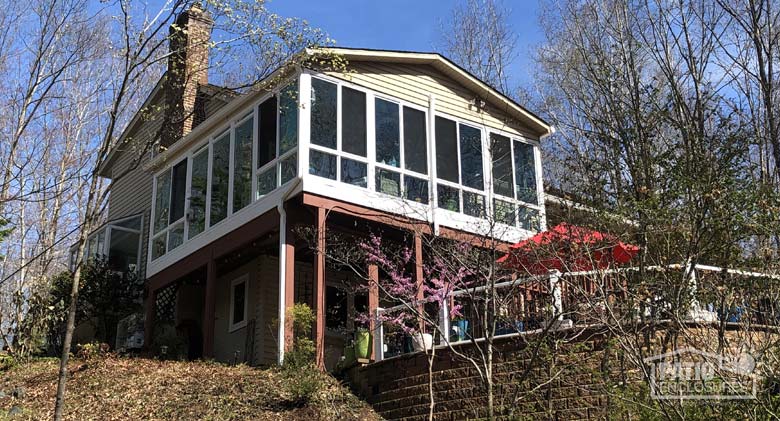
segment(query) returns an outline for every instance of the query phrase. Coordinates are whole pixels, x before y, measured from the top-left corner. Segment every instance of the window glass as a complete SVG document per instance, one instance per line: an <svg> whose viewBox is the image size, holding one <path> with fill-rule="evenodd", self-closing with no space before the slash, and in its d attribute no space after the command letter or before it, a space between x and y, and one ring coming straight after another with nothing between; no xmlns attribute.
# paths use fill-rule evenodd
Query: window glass
<svg viewBox="0 0 780 421"><path fill-rule="evenodd" d="M456 183L459 183L458 174L457 143L456 134L456 122L440 117L435 117L436 125L435 129L436 139L436 169L438 178Z"/></svg>
<svg viewBox="0 0 780 421"><path fill-rule="evenodd" d="M101 258L105 258L105 230L101 230L97 235L96 250L96 256L97 256Z"/></svg>
<svg viewBox="0 0 780 421"><path fill-rule="evenodd" d="M156 186L155 211L154 234L166 228L168 224L169 209L170 201L170 194L171 176L170 171L167 171L157 177Z"/></svg>
<svg viewBox="0 0 780 421"><path fill-rule="evenodd" d="M280 120L279 135L279 153L283 154L297 146L298 126L298 92L296 83L292 83L283 89L280 94L279 105Z"/></svg>
<svg viewBox="0 0 780 421"><path fill-rule="evenodd" d="M376 190L383 193L399 197L401 193L400 186L400 174L395 172L382 169L376 169Z"/></svg>
<svg viewBox="0 0 780 421"><path fill-rule="evenodd" d="M424 112L407 107L403 107L404 143L404 148L405 168L423 174L427 174L427 141L426 116Z"/></svg>
<svg viewBox="0 0 780 421"><path fill-rule="evenodd" d="M538 210L520 206L518 213L519 224L521 228L534 231L540 231L540 213Z"/></svg>
<svg viewBox="0 0 780 421"><path fill-rule="evenodd" d="M485 200L484 196L470 192L464 191L463 194L463 210L466 215L477 217L485 217Z"/></svg>
<svg viewBox="0 0 780 421"><path fill-rule="evenodd" d="M326 305L326 328L334 330L342 329L346 328L348 316L348 308L347 293L333 286L326 286L326 295L325 299Z"/></svg>
<svg viewBox="0 0 780 421"><path fill-rule="evenodd" d="M367 166L365 163L341 157L341 181L350 184L362 187L367 187Z"/></svg>
<svg viewBox="0 0 780 421"><path fill-rule="evenodd" d="M404 178L404 182L405 198L409 200L425 204L427 204L429 200L428 187L428 181L426 180L406 175Z"/></svg>
<svg viewBox="0 0 780 421"><path fill-rule="evenodd" d="M251 203L252 185L252 157L253 135L254 121L251 117L236 127L234 138L234 163L233 186L233 212L236 212Z"/></svg>
<svg viewBox="0 0 780 421"><path fill-rule="evenodd" d="M130 232L118 229L111 229L108 264L111 269L126 272L136 272L138 264L138 256L140 237L139 233Z"/></svg>
<svg viewBox="0 0 780 421"><path fill-rule="evenodd" d="M167 235L163 234L158 236L153 239L152 248L152 261L160 257L166 253Z"/></svg>
<svg viewBox="0 0 780 421"><path fill-rule="evenodd" d="M337 172L336 161L337 159L335 155L325 153L312 149L310 151L310 158L309 173L318 176L331 179L336 181Z"/></svg>
<svg viewBox="0 0 780 421"><path fill-rule="evenodd" d="M206 210L206 202L208 182L208 148L205 148L193 157L192 162L192 171L191 188L189 202L190 207L188 220L189 228L188 235L190 239L200 233L205 229Z"/></svg>
<svg viewBox="0 0 780 421"><path fill-rule="evenodd" d="M173 167L172 172L172 179L170 211L170 218L169 223L175 222L182 218L184 215L186 192L187 161L186 159Z"/></svg>
<svg viewBox="0 0 780 421"><path fill-rule="evenodd" d="M273 166L263 171L263 172L258 175L258 188L257 197L260 198L264 196L274 190L277 186L277 167Z"/></svg>
<svg viewBox="0 0 780 421"><path fill-rule="evenodd" d="M400 135L399 108L397 104L377 98L375 101L376 158L376 162L396 167L400 166Z"/></svg>
<svg viewBox="0 0 780 421"><path fill-rule="evenodd" d="M538 204L535 170L534 147L526 143L515 141L514 144L516 188L517 199L534 204Z"/></svg>
<svg viewBox="0 0 780 421"><path fill-rule="evenodd" d="M509 225L515 225L515 205L512 203L497 199L494 199L494 215L495 221Z"/></svg>
<svg viewBox="0 0 780 421"><path fill-rule="evenodd" d="M509 138L495 134L490 134L491 142L492 162L493 172L493 191L497 194L508 197L513 197L513 182L511 156L511 147Z"/></svg>
<svg viewBox="0 0 780 421"><path fill-rule="evenodd" d="M297 152L284 159L281 163L281 185L289 181L297 176Z"/></svg>
<svg viewBox="0 0 780 421"><path fill-rule="evenodd" d="M461 183L465 186L481 190L484 190L483 175L482 146L481 139L481 130L469 126L459 125L460 137Z"/></svg>
<svg viewBox="0 0 780 421"><path fill-rule="evenodd" d="M111 225L113 225L130 229L137 230L141 230L141 216L136 216L138 217L133 217L122 221L116 222Z"/></svg>
<svg viewBox="0 0 780 421"><path fill-rule="evenodd" d="M439 184L437 188L438 207L444 209L456 212L460 211L459 194L459 190L445 185Z"/></svg>
<svg viewBox="0 0 780 421"><path fill-rule="evenodd" d="M271 161L276 157L277 112L277 100L276 96L272 96L261 104L258 109L259 123L257 167L260 168Z"/></svg>
<svg viewBox="0 0 780 421"><path fill-rule="evenodd" d="M229 167L230 137L228 132L214 142L212 146L213 154L211 185L211 193L210 216L209 226L213 226L227 217L228 197Z"/></svg>
<svg viewBox="0 0 780 421"><path fill-rule="evenodd" d="M170 251L178 247L183 244L184 234L184 226L182 222L169 230L168 251Z"/></svg>
<svg viewBox="0 0 780 421"><path fill-rule="evenodd" d="M312 78L311 107L311 143L329 148L336 149L337 141L337 85L317 78Z"/></svg>
<svg viewBox="0 0 780 421"><path fill-rule="evenodd" d="M342 120L341 124L342 130L342 151L365 157L366 155L366 139L367 135L366 120L366 96L363 92L352 89L346 87L342 87Z"/></svg>
<svg viewBox="0 0 780 421"><path fill-rule="evenodd" d="M233 285L232 289L233 307L232 305L233 312L231 316L231 324L234 325L241 323L245 321L246 288L246 280Z"/></svg>

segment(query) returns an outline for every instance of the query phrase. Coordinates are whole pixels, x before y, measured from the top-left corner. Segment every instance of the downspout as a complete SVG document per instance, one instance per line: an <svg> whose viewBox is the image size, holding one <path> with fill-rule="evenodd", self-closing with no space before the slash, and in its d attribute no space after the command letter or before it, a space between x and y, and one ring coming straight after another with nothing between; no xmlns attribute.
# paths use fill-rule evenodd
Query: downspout
<svg viewBox="0 0 780 421"><path fill-rule="evenodd" d="M280 219L279 230L279 300L278 353L278 362L281 366L284 360L285 344L286 286L286 255L285 250L286 240L287 217L284 205L289 197L300 185L302 180L299 177L296 182L284 193L277 207Z"/></svg>

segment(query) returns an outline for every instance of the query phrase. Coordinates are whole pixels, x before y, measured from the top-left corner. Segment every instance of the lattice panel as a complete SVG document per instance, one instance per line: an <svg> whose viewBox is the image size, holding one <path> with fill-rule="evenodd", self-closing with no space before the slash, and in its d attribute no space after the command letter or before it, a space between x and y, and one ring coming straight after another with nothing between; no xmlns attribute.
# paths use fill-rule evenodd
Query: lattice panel
<svg viewBox="0 0 780 421"><path fill-rule="evenodd" d="M179 288L179 283L177 282L158 290L156 297L156 320L161 323L168 322L173 323L175 318L175 311L177 292Z"/></svg>

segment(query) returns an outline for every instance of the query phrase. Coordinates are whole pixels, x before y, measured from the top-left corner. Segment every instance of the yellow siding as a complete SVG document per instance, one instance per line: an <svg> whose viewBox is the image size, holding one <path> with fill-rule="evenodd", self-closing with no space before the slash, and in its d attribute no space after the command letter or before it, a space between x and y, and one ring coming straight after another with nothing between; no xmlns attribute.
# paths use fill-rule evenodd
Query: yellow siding
<svg viewBox="0 0 780 421"><path fill-rule="evenodd" d="M492 128L536 139L531 130L515 120L510 119L506 113L490 105L486 106L484 110L479 110L472 104L476 95L429 65L417 65L358 61L349 63L349 70L344 73L328 72L329 76L337 77L378 92L421 106L427 107L430 93L434 95L437 111Z"/></svg>

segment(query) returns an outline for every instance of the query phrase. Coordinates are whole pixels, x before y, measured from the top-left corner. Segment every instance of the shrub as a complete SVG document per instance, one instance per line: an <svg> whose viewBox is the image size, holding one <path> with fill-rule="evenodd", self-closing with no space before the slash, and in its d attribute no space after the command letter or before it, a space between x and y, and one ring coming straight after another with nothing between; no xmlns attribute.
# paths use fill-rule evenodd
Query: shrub
<svg viewBox="0 0 780 421"><path fill-rule="evenodd" d="M0 353L0 371L6 371L13 367L16 363L16 360L11 355L5 354Z"/></svg>
<svg viewBox="0 0 780 421"><path fill-rule="evenodd" d="M310 307L305 304L296 304L287 311L287 319L293 329L294 339L292 349L286 352L282 369L285 391L293 405L300 406L310 403L322 385L322 381L319 371L314 362L316 348L311 338L311 328L316 318Z"/></svg>

